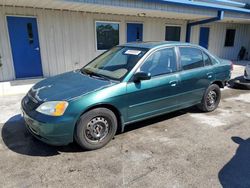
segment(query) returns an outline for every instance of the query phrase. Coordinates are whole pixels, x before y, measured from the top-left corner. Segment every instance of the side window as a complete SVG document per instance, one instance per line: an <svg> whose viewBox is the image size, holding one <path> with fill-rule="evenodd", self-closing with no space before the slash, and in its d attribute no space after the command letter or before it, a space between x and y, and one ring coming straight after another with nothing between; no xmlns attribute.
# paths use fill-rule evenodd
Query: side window
<svg viewBox="0 0 250 188"><path fill-rule="evenodd" d="M207 54L203 52L203 54L204 62L205 66L213 65L213 64L210 58Z"/></svg>
<svg viewBox="0 0 250 188"><path fill-rule="evenodd" d="M188 70L197 68L202 67L204 66L203 57L201 50L197 49L198 48L186 47L181 47L179 48L180 52L181 64L183 70Z"/></svg>
<svg viewBox="0 0 250 188"><path fill-rule="evenodd" d="M165 49L159 50L153 53L144 63L140 68L138 71L142 71L145 72L150 73L152 77L154 76L176 72L177 70L176 56L174 48L167 48Z"/></svg>

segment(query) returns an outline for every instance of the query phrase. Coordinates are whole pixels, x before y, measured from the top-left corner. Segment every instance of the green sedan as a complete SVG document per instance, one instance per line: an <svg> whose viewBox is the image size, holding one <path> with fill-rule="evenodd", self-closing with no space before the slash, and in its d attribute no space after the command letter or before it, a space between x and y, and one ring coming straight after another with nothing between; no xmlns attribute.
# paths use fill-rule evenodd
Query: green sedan
<svg viewBox="0 0 250 188"><path fill-rule="evenodd" d="M149 118L196 105L200 109L205 112L209 112L215 110L219 104L221 96L220 88L223 88L230 78L232 66L231 62L217 58L205 49L199 46L187 43L173 42L146 42L144 43L133 43L117 46L103 53L81 69L69 72L46 79L36 84L27 94L22 101L22 109L27 128L36 138L46 143L54 145L67 145L75 140L84 150L92 150L100 148L106 145L115 135L119 130L121 133L126 125Z"/></svg>

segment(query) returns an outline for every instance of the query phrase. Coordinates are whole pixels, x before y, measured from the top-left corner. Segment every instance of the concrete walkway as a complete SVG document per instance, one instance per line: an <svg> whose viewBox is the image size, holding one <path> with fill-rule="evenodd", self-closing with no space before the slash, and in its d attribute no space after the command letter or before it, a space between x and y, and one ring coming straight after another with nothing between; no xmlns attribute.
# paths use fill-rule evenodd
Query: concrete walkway
<svg viewBox="0 0 250 188"><path fill-rule="evenodd" d="M33 85L42 80L43 79L26 79L24 80L16 80L12 81L0 82L0 96L8 96L13 95L24 94L28 92L28 91Z"/></svg>

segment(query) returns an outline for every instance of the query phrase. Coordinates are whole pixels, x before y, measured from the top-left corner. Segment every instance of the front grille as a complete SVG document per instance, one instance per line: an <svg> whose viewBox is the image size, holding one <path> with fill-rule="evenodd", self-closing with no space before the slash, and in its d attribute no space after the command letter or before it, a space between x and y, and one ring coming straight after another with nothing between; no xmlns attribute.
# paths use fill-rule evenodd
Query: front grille
<svg viewBox="0 0 250 188"><path fill-rule="evenodd" d="M28 111L35 110L40 104L39 102L28 93L23 99L22 101L22 105L25 111L28 110Z"/></svg>

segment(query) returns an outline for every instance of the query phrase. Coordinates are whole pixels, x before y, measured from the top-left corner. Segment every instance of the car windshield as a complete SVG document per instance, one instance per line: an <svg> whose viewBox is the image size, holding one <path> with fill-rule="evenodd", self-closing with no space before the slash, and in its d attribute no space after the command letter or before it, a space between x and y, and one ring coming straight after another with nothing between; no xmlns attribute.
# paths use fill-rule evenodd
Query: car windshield
<svg viewBox="0 0 250 188"><path fill-rule="evenodd" d="M119 46L117 46L113 48L102 54L96 58L84 67L81 70L81 72L86 74L93 75L99 77L112 79L121 81L131 70L137 63L145 54L148 50L148 49L143 48L125 47Z"/></svg>

